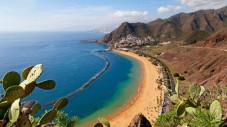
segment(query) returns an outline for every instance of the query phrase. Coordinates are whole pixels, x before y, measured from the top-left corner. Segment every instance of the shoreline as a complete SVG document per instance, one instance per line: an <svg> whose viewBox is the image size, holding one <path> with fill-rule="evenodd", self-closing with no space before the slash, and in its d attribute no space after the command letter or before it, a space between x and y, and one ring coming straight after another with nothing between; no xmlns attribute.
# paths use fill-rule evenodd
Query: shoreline
<svg viewBox="0 0 227 127"><path fill-rule="evenodd" d="M158 90L158 85L159 85L156 81L156 79L158 79L160 75L158 72L158 67L153 65L147 58L139 56L136 54L129 52L114 50L112 51L115 52L121 55L129 57L139 62L139 63L141 67L141 78L136 91L131 99L126 102L126 104L125 104L113 113L106 117L109 121L111 125L111 127L122 127L129 126L131 122L135 115L141 113L149 120L153 127L159 113L162 111L162 105L164 98L164 93L162 90Z"/></svg>

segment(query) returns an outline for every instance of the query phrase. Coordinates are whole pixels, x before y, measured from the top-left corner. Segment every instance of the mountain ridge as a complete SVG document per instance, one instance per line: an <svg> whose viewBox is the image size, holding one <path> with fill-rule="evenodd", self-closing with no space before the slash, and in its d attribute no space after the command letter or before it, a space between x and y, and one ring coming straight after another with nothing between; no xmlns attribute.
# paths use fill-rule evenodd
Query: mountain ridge
<svg viewBox="0 0 227 127"><path fill-rule="evenodd" d="M146 24L144 23L130 23L126 22L122 23L119 27L110 33L104 36L104 37L101 41L102 43L106 43L112 45L114 44L116 46L123 39L121 38L126 38L126 41L128 35L139 38L143 43L141 44L147 44L156 42L175 41L182 41L188 43L194 43L202 40L206 38L212 34L221 30L226 27L227 27L227 6L224 7L219 9L200 10L195 12L185 13L181 13L177 14L165 19L157 19ZM130 47L129 45L125 45L122 47ZM151 38L149 39L144 39L146 38Z"/></svg>

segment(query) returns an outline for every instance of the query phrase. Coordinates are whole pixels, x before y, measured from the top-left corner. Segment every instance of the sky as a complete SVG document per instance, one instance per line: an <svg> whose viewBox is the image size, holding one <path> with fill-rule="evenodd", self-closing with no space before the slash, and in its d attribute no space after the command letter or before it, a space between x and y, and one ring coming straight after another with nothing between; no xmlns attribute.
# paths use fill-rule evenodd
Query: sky
<svg viewBox="0 0 227 127"><path fill-rule="evenodd" d="M182 12L190 12L202 9L215 9L220 8L227 5L227 0L0 0L0 31L86 31L98 28L103 28L114 27L118 26L123 22L142 22L146 23L159 18L167 18L172 15Z"/></svg>

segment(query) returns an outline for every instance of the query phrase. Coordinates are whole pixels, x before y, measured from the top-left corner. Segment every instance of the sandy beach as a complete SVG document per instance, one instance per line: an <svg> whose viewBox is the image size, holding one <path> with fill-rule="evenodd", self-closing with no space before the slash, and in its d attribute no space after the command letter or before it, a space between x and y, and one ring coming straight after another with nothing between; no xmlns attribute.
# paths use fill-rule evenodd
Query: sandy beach
<svg viewBox="0 0 227 127"><path fill-rule="evenodd" d="M160 74L158 71L158 67L152 64L148 59L149 58L142 57L130 52L118 51L114 51L122 55L125 55L134 59L140 62L142 68L141 72L142 76L141 81L138 88L137 87L137 92L134 96L132 100L131 100L126 104L114 113L112 114L108 117L107 118L111 124L111 127L125 127L129 126L131 121L136 114L141 113L145 115L146 117L151 123L153 126L155 121L158 116L159 112L161 112L161 103L163 102L164 92L158 89L158 83L155 81L159 78Z"/></svg>

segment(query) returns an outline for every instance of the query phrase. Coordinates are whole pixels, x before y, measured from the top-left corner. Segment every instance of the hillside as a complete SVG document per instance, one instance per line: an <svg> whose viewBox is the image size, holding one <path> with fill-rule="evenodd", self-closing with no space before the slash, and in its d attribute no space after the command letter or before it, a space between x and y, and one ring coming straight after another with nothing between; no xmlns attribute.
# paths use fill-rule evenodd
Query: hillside
<svg viewBox="0 0 227 127"><path fill-rule="evenodd" d="M196 45L196 46L210 48L220 48L224 50L227 50L227 28L226 28L221 31L215 34L214 34L211 36L205 39L205 41L202 41L197 44Z"/></svg>
<svg viewBox="0 0 227 127"><path fill-rule="evenodd" d="M213 34L202 41L199 42L195 44L185 45L180 45L176 43L171 43L167 45L160 46L152 48L148 47L144 47L140 50L151 53L156 54L160 54L162 51L162 55L158 56L162 59L166 60L172 64L178 73L182 74L190 83L199 83L206 86L214 86L218 84L222 85L226 85L227 81L227 76L226 78L227 72L227 28L226 28L221 31Z"/></svg>
<svg viewBox="0 0 227 127"><path fill-rule="evenodd" d="M130 39L134 36L134 40L139 41L138 45L148 44L149 43L151 44L159 42L170 41L184 41L188 43L194 43L198 41L203 40L211 34L219 31L226 27L227 27L227 6L223 7L223 8L215 10L202 10L194 12L188 13L183 13L177 14L166 19L158 19L150 22L146 24L142 23L130 23L126 22L121 24L118 28L113 31L105 36L101 41L101 42L110 44L111 45L115 44L116 47L129 47L131 46L126 44L129 43L128 38ZM121 44L118 43L121 42Z"/></svg>

